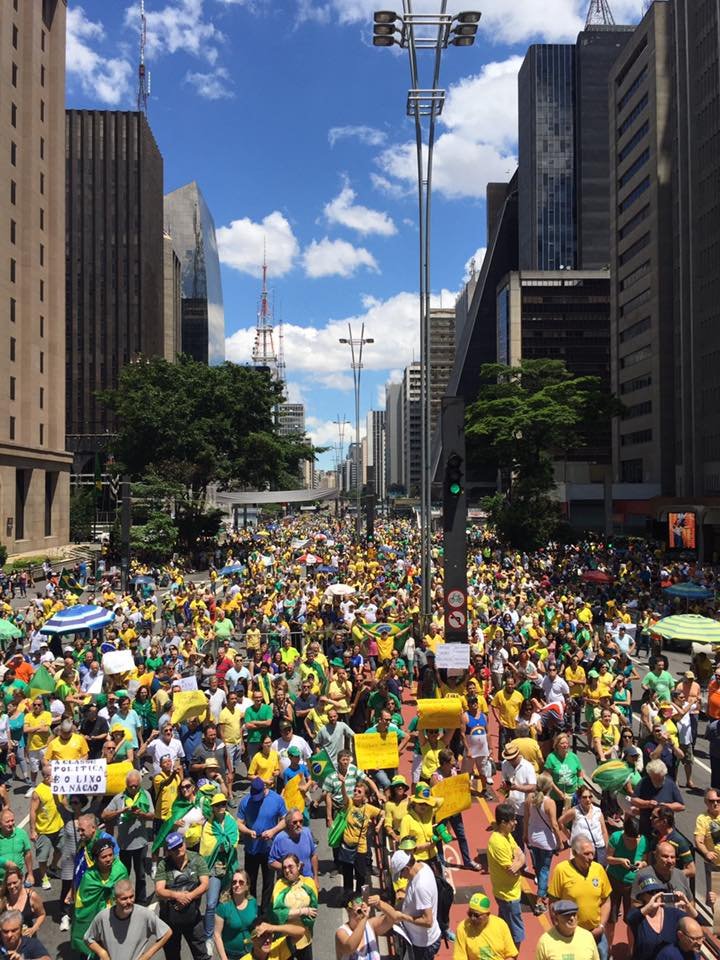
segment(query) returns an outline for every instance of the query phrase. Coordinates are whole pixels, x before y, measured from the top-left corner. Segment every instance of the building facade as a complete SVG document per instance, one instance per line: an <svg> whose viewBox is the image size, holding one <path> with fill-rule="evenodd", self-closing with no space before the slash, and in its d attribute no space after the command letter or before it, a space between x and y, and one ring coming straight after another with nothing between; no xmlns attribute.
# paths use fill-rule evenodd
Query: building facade
<svg viewBox="0 0 720 960"><path fill-rule="evenodd" d="M429 316L430 393L431 417L431 437L439 425L441 413L441 402L446 393L455 357L455 308L438 308L430 309Z"/></svg>
<svg viewBox="0 0 720 960"><path fill-rule="evenodd" d="M416 362L406 367L403 374L402 389L402 418L401 422L403 466L402 470L403 482L407 495L413 497L419 495L422 468L421 459L422 434L421 427L421 364Z"/></svg>
<svg viewBox="0 0 720 960"><path fill-rule="evenodd" d="M224 333L224 311L220 267L214 220L198 184L194 181L164 196L165 227L171 236L181 263L182 275L182 351L198 361L213 364L221 363L225 360Z"/></svg>
<svg viewBox="0 0 720 960"><path fill-rule="evenodd" d="M304 437L306 432L305 421L305 411L304 404L300 403L283 402L279 404L277 410L278 430L279 436L297 436Z"/></svg>
<svg viewBox="0 0 720 960"><path fill-rule="evenodd" d="M64 0L24 3L7 0L0 5L0 74L2 78L3 101L0 122L3 143L0 197L0 256L4 267L0 273L0 312L6 340L0 352L4 373L0 413L0 540L12 554L47 550L69 542L69 481L72 458L65 453L65 415L62 401L65 395L65 201L64 126L66 7Z"/></svg>
<svg viewBox="0 0 720 960"><path fill-rule="evenodd" d="M385 389L385 457L386 489L388 493L398 487L403 486L402 417L402 383L387 383Z"/></svg>
<svg viewBox="0 0 720 960"><path fill-rule="evenodd" d="M385 499L386 495L385 431L386 415L385 411L372 410L367 413L366 422L367 454L367 483L372 486L372 490L378 498Z"/></svg>
<svg viewBox="0 0 720 960"><path fill-rule="evenodd" d="M170 362L175 362L182 351L181 276L181 264L173 245L172 238L166 232L163 237L163 307L164 311L163 330L163 357Z"/></svg>
<svg viewBox="0 0 720 960"><path fill-rule="evenodd" d="M66 115L66 426L68 447L75 455L76 472L92 471L95 454L106 449L108 435L115 431L114 415L97 398L98 391L116 388L121 368L142 356L164 356L165 347L164 325L163 162L145 115L136 111L67 110Z"/></svg>

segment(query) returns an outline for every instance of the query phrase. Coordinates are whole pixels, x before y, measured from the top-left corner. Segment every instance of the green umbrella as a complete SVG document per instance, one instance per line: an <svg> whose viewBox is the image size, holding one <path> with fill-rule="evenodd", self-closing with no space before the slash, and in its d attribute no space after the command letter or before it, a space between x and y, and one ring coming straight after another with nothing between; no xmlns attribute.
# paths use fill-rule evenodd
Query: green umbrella
<svg viewBox="0 0 720 960"><path fill-rule="evenodd" d="M4 640L9 639L18 639L23 635L21 630L10 621L4 618L0 618L0 639Z"/></svg>
<svg viewBox="0 0 720 960"><path fill-rule="evenodd" d="M703 643L720 643L720 621L696 614L685 614L665 617L650 627L651 632L659 635L666 639L673 639L691 641Z"/></svg>

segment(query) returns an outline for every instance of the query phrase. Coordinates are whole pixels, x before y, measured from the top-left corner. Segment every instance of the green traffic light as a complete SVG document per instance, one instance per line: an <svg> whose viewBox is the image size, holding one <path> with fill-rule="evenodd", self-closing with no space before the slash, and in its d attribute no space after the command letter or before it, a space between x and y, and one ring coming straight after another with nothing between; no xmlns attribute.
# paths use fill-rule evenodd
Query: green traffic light
<svg viewBox="0 0 720 960"><path fill-rule="evenodd" d="M450 493L454 496L458 496L461 492L462 489L460 484L456 482L452 482L449 487Z"/></svg>

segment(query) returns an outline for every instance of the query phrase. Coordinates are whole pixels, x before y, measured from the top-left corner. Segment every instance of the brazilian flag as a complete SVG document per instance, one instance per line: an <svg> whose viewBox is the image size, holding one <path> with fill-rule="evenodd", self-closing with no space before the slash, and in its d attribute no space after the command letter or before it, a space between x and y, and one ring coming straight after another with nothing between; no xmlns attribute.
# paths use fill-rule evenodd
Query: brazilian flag
<svg viewBox="0 0 720 960"><path fill-rule="evenodd" d="M69 572L63 567L61 571L58 584L61 590L71 592L78 596L79 596L83 593L84 589L72 573Z"/></svg>
<svg viewBox="0 0 720 960"><path fill-rule="evenodd" d="M329 775L335 771L332 761L327 752L323 749L310 757L310 770L313 780L322 787L325 780Z"/></svg>
<svg viewBox="0 0 720 960"><path fill-rule="evenodd" d="M52 676L44 665L40 665L31 678L29 684L30 696L49 694L54 692L56 685L56 679Z"/></svg>

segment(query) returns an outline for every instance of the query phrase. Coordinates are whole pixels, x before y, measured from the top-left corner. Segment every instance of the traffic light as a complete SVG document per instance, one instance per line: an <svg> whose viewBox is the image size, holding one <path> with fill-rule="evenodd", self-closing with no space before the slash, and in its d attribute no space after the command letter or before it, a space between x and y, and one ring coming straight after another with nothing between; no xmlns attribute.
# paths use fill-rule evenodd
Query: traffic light
<svg viewBox="0 0 720 960"><path fill-rule="evenodd" d="M448 454L446 461L446 488L451 497L457 498L463 493L463 459L457 452L452 452Z"/></svg>

